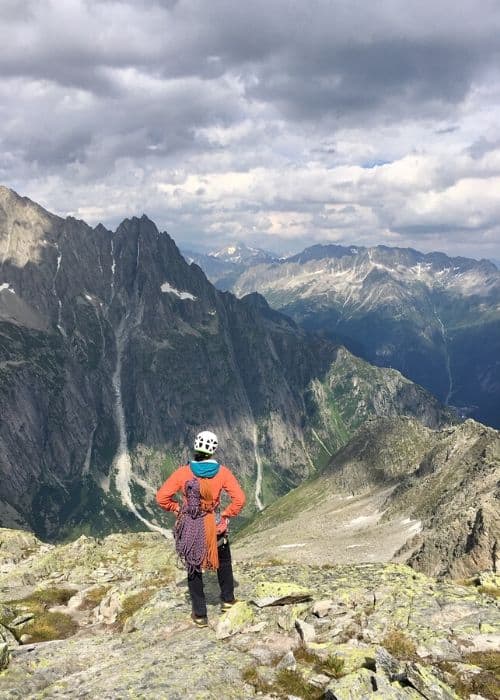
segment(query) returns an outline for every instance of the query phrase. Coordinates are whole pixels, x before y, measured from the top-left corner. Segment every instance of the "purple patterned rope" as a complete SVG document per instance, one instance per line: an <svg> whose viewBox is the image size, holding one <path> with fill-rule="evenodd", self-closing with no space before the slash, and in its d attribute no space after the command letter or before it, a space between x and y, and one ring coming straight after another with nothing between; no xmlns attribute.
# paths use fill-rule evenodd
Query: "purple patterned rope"
<svg viewBox="0 0 500 700"><path fill-rule="evenodd" d="M182 507L176 524L174 533L177 553L180 558L185 564L190 574L201 570L206 554L206 544L204 524L204 519L205 514L201 509L200 487L197 479L192 479L185 483L186 500Z"/></svg>

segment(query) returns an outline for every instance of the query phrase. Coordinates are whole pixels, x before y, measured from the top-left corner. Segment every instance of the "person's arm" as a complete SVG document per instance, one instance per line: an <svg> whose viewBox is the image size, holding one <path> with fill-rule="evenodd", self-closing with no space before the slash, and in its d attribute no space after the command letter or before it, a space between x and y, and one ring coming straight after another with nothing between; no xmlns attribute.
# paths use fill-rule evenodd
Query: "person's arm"
<svg viewBox="0 0 500 700"><path fill-rule="evenodd" d="M161 508L167 511L178 513L180 510L180 504L173 497L178 491L182 490L183 486L182 473L182 469L177 469L164 483L157 492L156 497L156 501Z"/></svg>
<svg viewBox="0 0 500 700"><path fill-rule="evenodd" d="M224 470L222 487L228 494L231 500L231 502L221 514L221 517L226 518L233 517L239 514L243 507L246 501L245 495L236 478L227 467L222 467Z"/></svg>

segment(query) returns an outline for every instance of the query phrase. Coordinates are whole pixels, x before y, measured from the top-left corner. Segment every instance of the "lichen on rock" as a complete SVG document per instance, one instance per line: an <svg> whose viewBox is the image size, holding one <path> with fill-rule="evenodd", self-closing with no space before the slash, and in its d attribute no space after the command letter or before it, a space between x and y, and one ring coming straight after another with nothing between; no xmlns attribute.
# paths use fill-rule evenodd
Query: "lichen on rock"
<svg viewBox="0 0 500 700"><path fill-rule="evenodd" d="M27 613L27 599L40 606L42 599L50 600L57 614L73 621L77 634L48 643L4 637L12 660L0 677L0 697L10 698L33 697L54 697L71 700L76 697L140 697L146 700L162 697L185 700L196 686L198 697L250 698L257 690L267 696L286 692L304 697L361 698L365 690L373 700L422 698L420 688L436 688L448 698L472 677L466 665L480 669L473 677L484 680L482 697L494 697L494 643L500 633L497 598L482 594L476 586L462 586L428 577L400 564L374 564L314 567L299 563L262 565L234 560L238 603L222 615L216 575L205 575L209 625L205 630L193 627L186 579L168 575L168 562L174 563L167 546L152 534L114 536L98 542L89 538L29 555L33 578L30 587L7 570L0 599L7 631L14 617ZM296 619L314 630L314 642L303 640L295 628ZM56 583L46 571L47 556L62 577ZM314 612L317 601L330 601L319 618ZM260 607L251 601L263 598L275 604ZM32 609L34 626L42 619L42 612ZM123 567L123 554L134 563ZM104 609L114 607L113 615L104 616ZM158 570L154 569L154 556L158 555ZM106 571L104 584L98 571Z"/></svg>

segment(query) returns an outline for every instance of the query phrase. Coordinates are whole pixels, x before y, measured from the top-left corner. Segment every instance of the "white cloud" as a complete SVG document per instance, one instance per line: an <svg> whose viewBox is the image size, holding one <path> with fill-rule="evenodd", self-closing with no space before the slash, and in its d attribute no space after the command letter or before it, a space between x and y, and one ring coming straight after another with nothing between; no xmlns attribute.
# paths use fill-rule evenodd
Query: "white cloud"
<svg viewBox="0 0 500 700"><path fill-rule="evenodd" d="M500 174L500 83L498 70L500 7L493 0L478 5L473 1L409 4L388 0L377 3L322 1L302 5L285 0L244 4L220 0L208 4L197 0L134 2L122 0L28 0L2 3L0 77L0 180L55 211L113 225L126 216L145 212L185 245L204 237L219 245L239 238L279 250L327 240L366 244L383 242L500 259L498 187Z"/></svg>

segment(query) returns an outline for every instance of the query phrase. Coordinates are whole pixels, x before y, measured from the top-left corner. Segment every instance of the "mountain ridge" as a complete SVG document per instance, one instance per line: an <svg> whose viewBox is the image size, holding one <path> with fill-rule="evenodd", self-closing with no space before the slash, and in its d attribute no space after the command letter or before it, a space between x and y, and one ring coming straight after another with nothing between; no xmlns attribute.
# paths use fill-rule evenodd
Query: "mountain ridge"
<svg viewBox="0 0 500 700"><path fill-rule="evenodd" d="M373 248L328 246L317 245L281 262L248 267L233 283L232 290L239 296L258 289L274 307L291 316L308 331L320 333L374 364L393 367L440 398L444 403L453 405L464 416L468 415L493 426L500 426L500 416L497 398L500 387L500 369L496 361L500 351L500 273L490 261L459 257L451 258L442 253L421 253L415 250L378 246Z"/></svg>
<svg viewBox="0 0 500 700"><path fill-rule="evenodd" d="M70 218L63 220L5 189L0 194L0 244L2 252L2 278L0 282L0 407L2 411L2 523L32 528L44 537L101 529L147 526L163 530L153 499L155 489L172 469L185 459L196 428L209 424L219 433L222 460L230 462L249 492L253 510L296 485L316 468L312 460L321 441L330 451L346 440L357 419L341 425L330 418L326 427L320 423L327 410L317 404L318 391L310 393L311 380L323 378L337 355L337 347L328 340L310 336L287 317L272 309L260 295L252 294L241 300L229 293L216 291L197 264L187 264L169 235L161 232L145 215L124 220L114 232ZM425 393L419 397L430 421L450 421L450 415ZM332 390L325 385L321 391L321 402ZM308 415L316 412L312 427ZM20 429L28 438L19 440ZM380 407L385 411L392 398Z"/></svg>
<svg viewBox="0 0 500 700"><path fill-rule="evenodd" d="M273 503L239 534L237 545L239 556L251 559L261 550L263 556L293 560L299 551L304 562L320 565L388 561L404 562L428 575L464 578L485 570L497 571L500 563L498 549L500 537L498 476L500 472L500 432L469 420L461 424L437 430L423 426L411 417L374 417L366 421L346 444L333 455L320 473Z"/></svg>

